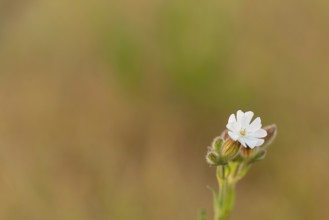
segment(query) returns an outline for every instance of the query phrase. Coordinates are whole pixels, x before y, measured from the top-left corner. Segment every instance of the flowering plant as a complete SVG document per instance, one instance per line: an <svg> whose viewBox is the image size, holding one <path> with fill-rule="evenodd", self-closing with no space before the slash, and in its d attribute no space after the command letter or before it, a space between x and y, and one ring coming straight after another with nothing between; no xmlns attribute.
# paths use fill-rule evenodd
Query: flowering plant
<svg viewBox="0 0 329 220"><path fill-rule="evenodd" d="M227 129L222 132L222 134L214 139L211 145L208 149L206 159L209 164L217 167L216 175L219 186L219 191L215 192L213 189L214 201L214 220L224 220L228 219L233 209L235 196L235 186L238 181L245 176L252 164L257 161L264 159L269 144L271 144L275 137L277 132L277 126L274 124L262 128L261 120L258 116L253 122L252 120L254 113L250 111L246 112L238 110L236 115L231 114L228 120L226 127ZM200 219L205 219L205 217L201 215Z"/></svg>

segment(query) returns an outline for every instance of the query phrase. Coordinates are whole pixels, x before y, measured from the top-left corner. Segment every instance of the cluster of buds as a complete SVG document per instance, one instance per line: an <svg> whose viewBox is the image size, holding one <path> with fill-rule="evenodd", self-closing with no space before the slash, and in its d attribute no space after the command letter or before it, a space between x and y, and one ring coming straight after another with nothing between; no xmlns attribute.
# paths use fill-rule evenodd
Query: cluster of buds
<svg viewBox="0 0 329 220"><path fill-rule="evenodd" d="M211 165L217 166L220 165L226 165L230 160L235 159L238 154L241 147L240 143L229 138L225 139L222 135L220 136L215 138L212 143L210 147L208 148L208 152L206 158L207 162Z"/></svg>
<svg viewBox="0 0 329 220"><path fill-rule="evenodd" d="M274 124L261 128L261 122L260 118L256 118L252 123L250 123L253 116L252 112L243 113L242 111L238 111L236 119L234 114L232 114L229 119L226 130L223 131L221 135L215 138L208 150L206 157L207 162L211 165L216 166L225 165L232 161L240 162L244 161L250 164L256 161L262 160L265 157L267 148L273 141L276 136L277 130L277 126Z"/></svg>

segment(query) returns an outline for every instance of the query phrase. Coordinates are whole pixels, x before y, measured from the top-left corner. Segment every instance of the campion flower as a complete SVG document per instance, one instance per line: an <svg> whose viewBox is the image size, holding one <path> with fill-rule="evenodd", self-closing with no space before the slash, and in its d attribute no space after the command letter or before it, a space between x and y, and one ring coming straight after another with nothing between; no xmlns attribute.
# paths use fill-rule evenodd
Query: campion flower
<svg viewBox="0 0 329 220"><path fill-rule="evenodd" d="M251 121L254 115L255 114L251 111L245 112L245 113L240 110L238 110L236 116L232 113L229 118L228 123L226 126L228 130L228 134L232 140L240 142L243 146L243 147L248 148L248 147L252 149L256 147L260 146L264 143L264 139L267 135L267 134L266 130L262 129L261 119L258 116L252 123Z"/></svg>
<svg viewBox="0 0 329 220"><path fill-rule="evenodd" d="M266 126L262 128L261 120L258 116L252 123L252 120L254 113L250 111L246 112L239 110L236 115L232 114L230 116L225 130L220 135L216 137L208 148L208 151L206 157L207 163L216 167L216 176L219 187L218 191L212 189L214 198L214 220L228 220L233 209L235 197L235 187L238 181L244 177L252 165L252 164L265 158L267 151L267 147L272 143L276 136L277 132L277 126L274 124ZM200 216L199 220L206 220L205 212L202 212Z"/></svg>

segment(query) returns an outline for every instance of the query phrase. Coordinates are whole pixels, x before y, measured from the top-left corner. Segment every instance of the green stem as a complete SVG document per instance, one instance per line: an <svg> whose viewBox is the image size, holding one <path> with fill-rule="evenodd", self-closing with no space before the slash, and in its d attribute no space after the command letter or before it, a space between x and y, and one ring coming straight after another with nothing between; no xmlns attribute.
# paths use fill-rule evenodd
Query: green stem
<svg viewBox="0 0 329 220"><path fill-rule="evenodd" d="M227 220L229 217L233 209L235 196L235 184L230 181L229 180L226 176L226 171L229 171L223 166L219 166L217 169L217 177L219 185L219 191L217 197L216 199L215 197L214 212L214 220Z"/></svg>

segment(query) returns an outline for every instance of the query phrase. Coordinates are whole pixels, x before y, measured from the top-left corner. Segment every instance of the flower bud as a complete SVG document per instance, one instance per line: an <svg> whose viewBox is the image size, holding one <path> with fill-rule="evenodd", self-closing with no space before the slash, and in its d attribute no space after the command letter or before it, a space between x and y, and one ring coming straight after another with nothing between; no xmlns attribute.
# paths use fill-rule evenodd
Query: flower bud
<svg viewBox="0 0 329 220"><path fill-rule="evenodd" d="M206 162L207 160L208 164L216 166L214 165L218 165L219 160L219 156L216 152L212 151L209 151L206 156Z"/></svg>
<svg viewBox="0 0 329 220"><path fill-rule="evenodd" d="M267 126L263 128L263 129L267 131L267 135L264 139L265 142L264 143L261 147L261 149L265 149L272 143L275 138L277 134L277 126L274 124Z"/></svg>
<svg viewBox="0 0 329 220"><path fill-rule="evenodd" d="M214 151L219 153L221 148L222 148L223 142L224 144L224 139L220 136L219 136L215 138L212 143L211 147L212 151L213 149Z"/></svg>
<svg viewBox="0 0 329 220"><path fill-rule="evenodd" d="M247 148L243 147L241 147L240 149L240 153L239 151L241 157L244 159L249 160L253 158L257 153L259 149L260 148L256 147L252 149L248 147Z"/></svg>
<svg viewBox="0 0 329 220"><path fill-rule="evenodd" d="M238 153L241 145L238 141L233 141L232 139L228 138L224 143L221 148L220 150L220 154L221 158L222 158L227 161L234 159Z"/></svg>

